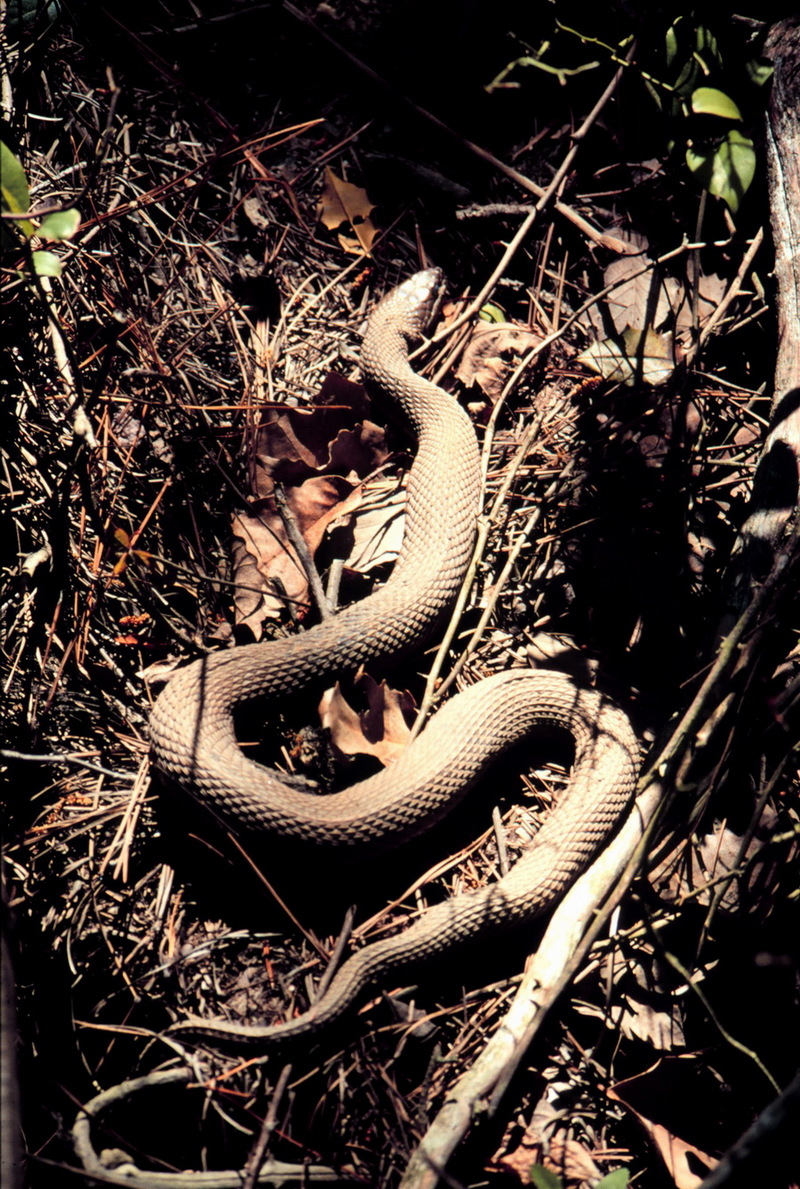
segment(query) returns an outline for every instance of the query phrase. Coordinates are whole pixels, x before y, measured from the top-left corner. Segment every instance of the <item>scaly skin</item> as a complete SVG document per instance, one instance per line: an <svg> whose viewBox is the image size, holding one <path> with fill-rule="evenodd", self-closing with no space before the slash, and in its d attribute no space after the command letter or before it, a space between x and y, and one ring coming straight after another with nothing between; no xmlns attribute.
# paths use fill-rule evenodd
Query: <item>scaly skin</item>
<svg viewBox="0 0 800 1189"><path fill-rule="evenodd" d="M479 486L479 456L472 425L451 396L414 373L408 362L408 344L422 334L436 303L442 276L428 269L393 290L371 314L362 349L362 371L369 388L391 396L418 436L417 455L409 477L404 544L390 580L375 594L301 635L214 654L179 671L157 701L151 719L152 758L157 769L206 802L237 829L302 840L321 848L385 850L419 833L449 812L498 754L538 727L560 727L576 740L576 766L571 785L521 861L499 882L431 909L399 936L373 944L346 961L323 998L305 1015L282 1026L246 1028L226 1024L184 1023L171 1031L233 1042L282 1043L308 1036L345 1010L366 986L398 969L490 932L497 932L531 919L554 903L603 845L634 793L638 746L626 715L595 691L579 689L567 675L512 670L483 681L451 700L389 769L338 794L314 798L284 783L279 775L245 758L236 741L232 712L242 701L279 699L324 686L366 664L372 672L420 647L451 607L468 566L474 542Z"/></svg>

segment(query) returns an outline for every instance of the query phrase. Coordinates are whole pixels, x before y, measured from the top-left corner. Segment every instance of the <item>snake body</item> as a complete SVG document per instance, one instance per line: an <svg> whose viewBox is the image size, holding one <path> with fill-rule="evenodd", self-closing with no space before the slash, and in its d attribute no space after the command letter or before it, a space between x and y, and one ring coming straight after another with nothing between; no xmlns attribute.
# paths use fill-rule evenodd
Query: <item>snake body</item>
<svg viewBox="0 0 800 1189"><path fill-rule="evenodd" d="M304 1037L338 1016L370 984L399 967L430 957L487 932L497 932L530 919L554 903L603 845L633 794L639 748L626 715L596 691L577 687L567 675L514 670L484 680L451 700L389 769L342 792L325 797L311 797L244 756L236 739L232 712L244 701L284 699L308 689L318 689L366 664L373 669L406 655L426 640L452 605L470 559L475 533L479 484L479 451L469 418L450 395L413 372L408 360L409 344L423 334L437 303L442 279L438 270L425 270L388 293L369 318L360 357L367 388L391 396L417 435L418 451L409 476L404 544L389 581L369 598L300 635L210 655L177 672L157 701L151 717L152 757L157 770L209 804L218 815L241 829L305 841L324 848L378 850L399 845L445 815L501 752L538 727L558 727L575 740L576 763L571 784L523 857L496 883L434 907L399 935L356 952L336 975L325 995L307 1014L284 1025L245 1028L238 1025L186 1022L172 1029L234 1042L276 1042Z"/></svg>

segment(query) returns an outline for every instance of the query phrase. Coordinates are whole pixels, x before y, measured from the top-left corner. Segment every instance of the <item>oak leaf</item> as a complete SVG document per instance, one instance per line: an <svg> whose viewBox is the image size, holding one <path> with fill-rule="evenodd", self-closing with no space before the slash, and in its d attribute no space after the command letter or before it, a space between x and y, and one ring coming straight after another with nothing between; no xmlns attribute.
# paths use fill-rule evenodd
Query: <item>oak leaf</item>
<svg viewBox="0 0 800 1189"><path fill-rule="evenodd" d="M405 716L412 715L415 708L414 700L408 692L394 690L383 681L379 684L365 673L359 683L365 692L368 705L367 710L359 712L352 708L345 698L338 683L324 693L319 706L321 725L329 730L332 742L339 751L347 755L365 754L375 756L385 766L391 763L409 742L411 731Z"/></svg>
<svg viewBox="0 0 800 1189"><path fill-rule="evenodd" d="M337 231L340 244L345 251L355 254L369 255L378 230L372 221L371 214L375 207L364 189L341 179L330 168L325 169L325 185L318 207L318 218L328 230Z"/></svg>

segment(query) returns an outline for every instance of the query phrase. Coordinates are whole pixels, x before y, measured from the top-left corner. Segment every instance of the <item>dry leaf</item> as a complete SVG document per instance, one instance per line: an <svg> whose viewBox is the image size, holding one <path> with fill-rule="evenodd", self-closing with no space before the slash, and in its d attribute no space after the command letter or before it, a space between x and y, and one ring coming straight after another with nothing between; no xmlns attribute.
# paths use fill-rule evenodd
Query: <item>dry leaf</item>
<svg viewBox="0 0 800 1189"><path fill-rule="evenodd" d="M365 190L341 179L330 168L325 169L325 185L318 209L318 219L330 230L338 231L339 244L349 253L369 255L378 230L369 217L376 206L370 200ZM341 230L346 227L351 230Z"/></svg>
<svg viewBox="0 0 800 1189"><path fill-rule="evenodd" d="M287 535L283 521L272 499L253 502L248 511L233 517L235 599L237 624L246 624L258 640L264 617L278 616L289 601L304 607L308 596L308 584L305 571ZM360 502L360 490L338 476L315 476L297 485L287 495L287 502L299 530L313 557L330 522L340 520Z"/></svg>
<svg viewBox="0 0 800 1189"><path fill-rule="evenodd" d="M626 994L624 1009L619 1009L619 1021L623 1034L629 1039L640 1039L657 1051L669 1051L686 1047L679 1005L672 1003L669 1010L661 1010L638 998Z"/></svg>
<svg viewBox="0 0 800 1189"><path fill-rule="evenodd" d="M361 489L361 501L351 517L351 527L353 543L347 562L348 569L366 575L373 569L397 560L404 533L406 496L405 477L400 480L379 477L364 484Z"/></svg>
<svg viewBox="0 0 800 1189"><path fill-rule="evenodd" d="M521 356L542 341L542 337L528 328L508 322L492 323L479 321L475 326L463 354L456 375L467 388L477 384L493 404L500 396L511 369L510 356Z"/></svg>
<svg viewBox="0 0 800 1189"><path fill-rule="evenodd" d="M717 1102L715 1111L710 1096L721 1093L711 1074L706 1079L702 1075L708 1071L695 1056L663 1058L642 1074L621 1081L607 1091L610 1098L623 1104L637 1117L654 1143L677 1189L699 1189L704 1178L719 1162L706 1151L686 1138L689 1133L697 1137L708 1119L716 1123L723 1103Z"/></svg>
<svg viewBox="0 0 800 1189"><path fill-rule="evenodd" d="M612 1032L620 1029L626 1038L643 1040L654 1050L667 1052L685 1047L685 1038L678 1004L672 1003L669 1010L656 1008L642 999L625 994L624 1005L618 1003L602 1006L586 1003L579 1003L574 1006L578 1014L603 1021Z"/></svg>
<svg viewBox="0 0 800 1189"><path fill-rule="evenodd" d="M628 386L634 386L641 381L654 386L664 383L675 370L668 338L652 330L644 332L628 328L624 336L624 349L611 338L593 344L576 358L576 362L599 374L606 380L620 382Z"/></svg>
<svg viewBox="0 0 800 1189"><path fill-rule="evenodd" d="M721 894L719 909L724 912L746 909L754 905L769 903L769 884L780 878L781 858L765 844L775 833L777 822L775 811L766 805L743 853L744 834L750 824L746 812L738 822L716 822L708 833L702 836L698 844L669 855L651 875L652 884L662 899L671 902L691 894L697 903L706 907ZM723 886L718 882L721 876L738 871L743 874L732 876L730 882Z"/></svg>
<svg viewBox="0 0 800 1189"><path fill-rule="evenodd" d="M648 242L645 237L635 232L621 233L635 254L624 255L612 261L604 271L604 286L618 285L605 299L606 309L619 335L629 326L641 330L666 328L677 337L684 337L693 329L692 299L687 287L676 278L664 275L647 254ZM698 322L701 327L716 308L725 292L725 283L718 275L701 273L697 281ZM605 337L605 327L597 307L591 307L590 318L596 332Z"/></svg>
<svg viewBox="0 0 800 1189"><path fill-rule="evenodd" d="M236 623L247 626L258 640L264 619L281 615L288 599L304 608L309 597L306 573L290 542L274 498L276 482L281 484L294 522L313 556L330 525L344 525L362 501L360 478L373 472L388 458L383 429L366 420L357 422L352 404L363 407L366 402L361 388L339 378L334 384L326 381L320 396L333 390L342 403L309 410L268 408L264 411L250 456L250 488L255 498L248 511L233 518Z"/></svg>
<svg viewBox="0 0 800 1189"><path fill-rule="evenodd" d="M637 256L627 256L616 259L605 270L603 280L605 286L621 282L606 298L606 305L617 332L621 334L627 326L642 329L646 327L660 328L668 323L683 301L682 288L674 278L668 277L662 279L658 269L654 267L648 272L640 271L652 263L645 252Z"/></svg>
<svg viewBox="0 0 800 1189"><path fill-rule="evenodd" d="M533 1164L539 1164L566 1180L594 1181L601 1176L601 1172L585 1146L577 1141L552 1135L553 1126L559 1121L559 1114L547 1098L545 1093L537 1105L522 1137L513 1148L506 1147L492 1157L489 1167L493 1170L498 1170L517 1176L523 1185L530 1185L530 1169Z"/></svg>
<svg viewBox="0 0 800 1189"><path fill-rule="evenodd" d="M365 754L375 756L385 765L391 763L410 740L410 729L405 717L414 713L415 703L409 692L392 690L384 681L379 684L365 674L358 682L367 695L368 709L362 712L355 711L346 700L338 683L324 694L319 705L321 724L330 731L332 743L345 755Z"/></svg>

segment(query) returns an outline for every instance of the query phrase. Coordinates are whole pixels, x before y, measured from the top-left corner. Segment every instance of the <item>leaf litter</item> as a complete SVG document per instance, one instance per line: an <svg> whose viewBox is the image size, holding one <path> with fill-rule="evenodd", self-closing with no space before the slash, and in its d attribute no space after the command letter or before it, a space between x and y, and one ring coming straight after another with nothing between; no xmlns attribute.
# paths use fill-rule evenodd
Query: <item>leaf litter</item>
<svg viewBox="0 0 800 1189"><path fill-rule="evenodd" d="M393 208L401 231L371 272L346 271L377 250L370 183L331 185L324 232L310 234L323 180L320 149L291 117L249 146L214 139L222 125L171 75L167 92L124 90L111 106L106 62L91 64L89 43L64 39L47 58L38 109L61 123L28 125L24 158L34 195L74 202L83 184L94 186L54 298L91 399L86 406L98 445L73 455L64 394L42 310L10 270L3 279L16 342L9 361L19 402L15 429L4 444L20 556L43 560L20 573L14 553L3 577L8 630L6 742L19 753L74 754L101 769L13 760L14 811L5 854L15 915L23 1052L36 1088L28 1119L31 1149L68 1164L75 1159L62 1121L94 1092L170 1059L153 1035L189 1012L260 1022L305 1009L342 926L323 910L338 892L338 876L324 884L323 905L299 914L300 931L235 861L181 826L173 842L142 782L148 701L138 673L153 650L187 658L215 645L219 624L252 616L252 634L274 635L274 612L310 603L306 584L277 598L271 584L285 582L262 539L228 570L230 511L244 517L275 483L305 491L294 514L312 550L341 516L357 539L363 479L387 462L355 399L353 424L289 408L292 400L318 397L331 368L350 369L364 313L380 292L418 266L417 237L475 265L474 293L497 257L494 235L442 248L441 227ZM461 683L519 662L543 630L556 626L580 642L592 671L615 678L609 658L623 656L622 693L631 689L644 734L661 728L674 709L676 684L693 679L692 635L707 609L746 494L764 411L757 351L737 369L689 375L690 405L670 389L621 391L576 363L587 342L578 329L550 345L544 384L525 376L501 408L487 471L489 501L502 488L546 387L550 403L539 438L527 446L477 574L468 616L492 607L494 628L477 643ZM646 1184L683 1144L712 1160L736 1129L700 1138L638 1098L628 1083L670 1045L725 1090L698 1103L697 1117L720 1116L732 1100L745 1124L765 1101L748 1058L731 1051L685 980L653 976L677 954L705 989L706 1001L736 1010L728 987L781 976L780 936L770 931L796 881L794 772L773 789L778 832L759 814L752 825L672 822L660 845L680 879L641 885L614 935L602 940L519 1077L504 1152L525 1135L533 1153L572 1180L623 1162ZM377 999L320 1055L302 1054L272 1143L287 1161L324 1160L363 1184L395 1185L421 1130L496 1029L531 938L488 985L480 964L422 982L411 995L433 1030L422 1038ZM462 362L461 384L495 401L523 353L584 301L586 274L595 292L612 278L575 240L561 244L548 215L526 252L506 324ZM120 1110L122 1145L178 1167L199 1167L201 1145L218 1166L241 1165L272 1100L277 1072L203 1057L204 1105L164 1148L157 1128L141 1131ZM494 877L501 857L488 810L476 810L468 841L454 833L447 858L399 880L400 892L360 890L368 920L358 938L379 936L450 892ZM367 715L334 701L333 730L348 748L403 746L406 697L369 688ZM563 787L563 771L540 764L515 804L501 781L492 787L514 854ZM770 791L770 774L741 761L742 732L725 742L696 800L744 785L744 806ZM643 288L619 271L614 330L682 334L686 322L665 285L665 324L649 325ZM347 563L369 573L396 552L401 495L381 473L376 524L363 528L373 546ZM239 263L250 258L279 300L276 319L258 319L226 289ZM750 1013L757 1044L775 1054L794 1019L777 980L769 1011ZM541 510L535 538L503 585L502 564L535 507ZM780 752L772 705L769 720L748 720L748 733ZM732 313L734 327L761 319L758 297L745 293ZM252 445L262 420L248 399L262 389L270 394L264 446ZM650 1094L663 1102L683 1093L658 1065ZM89 132L104 150L92 175L82 150ZM629 1123L642 1118L662 1155L656 1159ZM542 1098L558 1105L546 1127L531 1121ZM87 97L79 114L52 106L64 94ZM345 146L335 173L362 180ZM256 905L254 928L241 928L243 900ZM519 165L549 177L549 160ZM267 508L270 541L281 531ZM498 180L497 198L517 196ZM607 975L622 961L626 978Z"/></svg>

